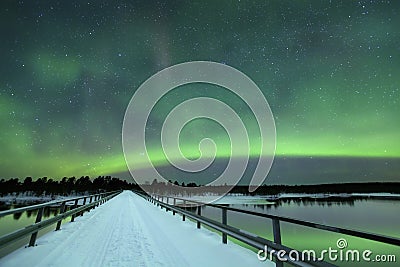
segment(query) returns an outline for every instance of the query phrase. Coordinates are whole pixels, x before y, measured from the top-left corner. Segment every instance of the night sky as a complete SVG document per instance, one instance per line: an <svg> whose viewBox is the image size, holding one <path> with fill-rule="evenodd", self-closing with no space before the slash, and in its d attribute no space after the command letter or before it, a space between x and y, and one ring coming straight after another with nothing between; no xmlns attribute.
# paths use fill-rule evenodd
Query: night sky
<svg viewBox="0 0 400 267"><path fill-rule="evenodd" d="M121 130L125 110L135 90L147 79L158 71L178 63L197 60L208 60L230 65L245 73L259 86L269 103L275 119L277 136L276 151L277 162L272 171L272 181L300 173L305 176L321 177L311 181L333 181L338 177L345 181L352 181L355 176L366 177L370 180L398 180L400 149L400 1L121 1L17 1L5 0L0 3L1 36L0 87L0 178L34 176L47 176L57 179L68 176L120 174L123 178L128 176L121 145ZM160 157L159 131L162 121L170 110L182 101L197 96L214 97L231 105L252 129L254 120L244 104L232 94L215 86L195 84L177 88L163 99L155 109L148 123L148 146L154 159ZM199 157L198 140L208 134L219 143L217 158L223 160L229 147L225 132L219 125L207 120L198 120L185 127L181 137L182 150L187 157ZM259 134L250 132L250 139L254 140Z"/></svg>

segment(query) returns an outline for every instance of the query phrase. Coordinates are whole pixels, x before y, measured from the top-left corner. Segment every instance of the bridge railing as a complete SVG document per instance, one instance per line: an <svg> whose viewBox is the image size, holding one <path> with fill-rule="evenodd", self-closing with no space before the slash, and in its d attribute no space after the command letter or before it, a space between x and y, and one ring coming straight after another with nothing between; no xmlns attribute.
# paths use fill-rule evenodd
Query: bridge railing
<svg viewBox="0 0 400 267"><path fill-rule="evenodd" d="M121 190L108 192L58 200L52 201L40 204L2 211L0 213L0 218L9 215L18 214L27 211L37 210L36 220L34 224L25 227L4 235L0 237L0 248L16 241L29 235L31 235L28 246L34 246L39 231L53 224L56 224L56 231L61 229L62 220L71 216L71 223L75 220L76 216L83 215L84 212L94 208L104 203L121 192ZM58 207L60 214L42 221L44 209L49 207ZM68 210L68 206L71 208ZM67 205L71 203L72 205Z"/></svg>
<svg viewBox="0 0 400 267"><path fill-rule="evenodd" d="M289 253L295 251L301 256L301 252L283 245L281 239L281 231L280 222L283 222L331 232L338 233L397 246L400 246L400 239L398 238L344 228L325 225L297 219L235 208L229 207L225 205L215 204L208 204L194 200L170 196L159 195L155 194L151 196L141 194L142 197L155 204L165 208L167 211L171 210L173 214L177 213L181 214L184 221L186 216L197 222L197 229L202 224L206 225L222 233L222 242L227 244L227 237L230 236L255 248L261 250L268 249L267 254L271 253L275 258L277 267L283 266L283 262L278 260L277 253L280 249L286 251L286 257L281 257L288 263L294 266L337 266L330 263L314 259L302 261L295 261L290 257L288 257ZM246 214L258 217L271 219L272 223L273 241L264 238L244 230L233 227L228 224L228 211L242 214ZM201 215L201 208L203 205L213 207L221 210L221 222L210 219ZM196 208L195 213L186 210L187 207Z"/></svg>

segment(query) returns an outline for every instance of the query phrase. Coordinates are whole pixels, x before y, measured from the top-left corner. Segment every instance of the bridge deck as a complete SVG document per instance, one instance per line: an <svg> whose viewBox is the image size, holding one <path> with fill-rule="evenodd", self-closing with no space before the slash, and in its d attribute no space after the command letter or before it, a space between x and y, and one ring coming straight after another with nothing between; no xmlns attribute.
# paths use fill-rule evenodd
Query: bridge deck
<svg viewBox="0 0 400 267"><path fill-rule="evenodd" d="M180 216L173 216L158 208L131 192L125 191L104 204L81 217L76 218L75 222L63 225L62 230L48 234L37 240L37 247L27 248L22 248L0 259L0 266L97 266L220 266L275 266L270 262L259 262L256 254L232 243L226 245L222 244L218 235L204 229L198 230L194 223L182 221Z"/></svg>

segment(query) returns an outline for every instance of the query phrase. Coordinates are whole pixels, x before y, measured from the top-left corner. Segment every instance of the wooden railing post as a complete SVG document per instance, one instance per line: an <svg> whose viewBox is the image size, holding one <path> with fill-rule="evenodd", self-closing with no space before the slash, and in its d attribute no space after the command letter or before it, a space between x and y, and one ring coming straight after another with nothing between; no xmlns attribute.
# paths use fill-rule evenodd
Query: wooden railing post
<svg viewBox="0 0 400 267"><path fill-rule="evenodd" d="M97 208L100 204L101 202L101 192L98 196L98 199L97 200L99 201L96 205Z"/></svg>
<svg viewBox="0 0 400 267"><path fill-rule="evenodd" d="M73 209L77 208L78 204L78 199L76 199L74 203L74 205L72 209ZM74 222L75 216L77 215L73 214L71 218L71 222Z"/></svg>
<svg viewBox="0 0 400 267"><path fill-rule="evenodd" d="M66 210L66 202L64 202L66 201L62 202L62 204L60 208L60 214L64 213ZM56 227L56 231L60 230L62 222L62 219L58 221Z"/></svg>
<svg viewBox="0 0 400 267"><path fill-rule="evenodd" d="M84 207L86 204L86 197L84 197L83 204ZM82 210L81 215L82 217L84 213L84 210Z"/></svg>
<svg viewBox="0 0 400 267"><path fill-rule="evenodd" d="M93 197L94 196L90 196L89 203L92 203ZM89 211L94 208L93 207L89 208L88 212Z"/></svg>
<svg viewBox="0 0 400 267"><path fill-rule="evenodd" d="M94 197L94 201L95 203L98 199L98 197L97 193ZM93 205L93 209L94 209L98 206L97 205L98 204Z"/></svg>
<svg viewBox="0 0 400 267"><path fill-rule="evenodd" d="M32 233L29 243L29 247L31 247L35 245L36 240L38 232L33 232L35 233ZM41 221L44 209L44 207L43 207L39 209L38 212L35 222L35 223L39 223Z"/></svg>
<svg viewBox="0 0 400 267"><path fill-rule="evenodd" d="M222 209L222 224L227 225L227 209L223 208ZM227 244L227 235L226 233L222 233L222 242L225 244Z"/></svg>
<svg viewBox="0 0 400 267"><path fill-rule="evenodd" d="M273 234L274 242L274 243L279 244L281 244L281 238L280 227L280 223L278 219L272 219ZM278 260L276 257L275 260L276 267L283 267L283 262Z"/></svg>
<svg viewBox="0 0 400 267"><path fill-rule="evenodd" d="M183 200L183 209L185 209L186 205L186 200ZM185 214L182 214L182 220L185 221Z"/></svg>
<svg viewBox="0 0 400 267"><path fill-rule="evenodd" d="M272 219L273 232L274 242L274 243L279 244L281 244L281 237L280 228L280 224L278 219Z"/></svg>
<svg viewBox="0 0 400 267"><path fill-rule="evenodd" d="M201 206L199 206L201 205L197 206L197 213L200 217L201 215ZM201 228L201 224L200 221L197 221L197 228L200 229Z"/></svg>

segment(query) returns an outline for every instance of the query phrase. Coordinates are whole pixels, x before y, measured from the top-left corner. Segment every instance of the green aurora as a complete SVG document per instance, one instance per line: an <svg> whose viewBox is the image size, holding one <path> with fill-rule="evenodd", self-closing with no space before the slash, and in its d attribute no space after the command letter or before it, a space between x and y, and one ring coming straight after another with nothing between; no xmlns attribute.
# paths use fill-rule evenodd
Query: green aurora
<svg viewBox="0 0 400 267"><path fill-rule="evenodd" d="M209 60L227 64L240 70L253 79L263 92L270 105L275 118L277 136L276 157L400 158L400 28L400 1L269 1L261 2L203 1L199 2L163 1L157 3L121 1L114 3L107 1L84 2L78 1L42 1L38 3L6 0L0 4L1 35L0 120L0 178L34 176L46 176L58 179L64 176L99 175L122 173L127 171L121 144L121 130L125 110L131 97L140 84L156 72L174 64L196 60ZM163 119L172 108L183 100L198 96L214 97L232 106L243 119L249 131L252 157L258 157L259 135L254 119L245 104L224 89L202 84L178 87L158 103L148 122L148 140L149 154L155 166L165 166L166 162L160 146L159 133ZM217 143L217 158L227 158L230 154L230 143L226 132L216 123L205 120L195 120L184 128L180 139L182 152L188 158L199 158L198 143L203 137L212 137ZM137 167L141 166L144 157L137 157Z"/></svg>

